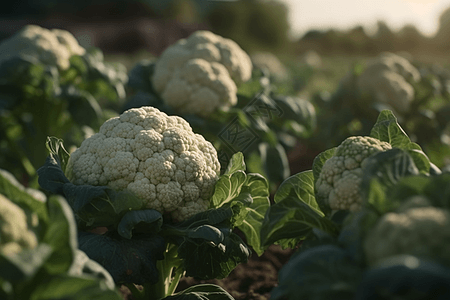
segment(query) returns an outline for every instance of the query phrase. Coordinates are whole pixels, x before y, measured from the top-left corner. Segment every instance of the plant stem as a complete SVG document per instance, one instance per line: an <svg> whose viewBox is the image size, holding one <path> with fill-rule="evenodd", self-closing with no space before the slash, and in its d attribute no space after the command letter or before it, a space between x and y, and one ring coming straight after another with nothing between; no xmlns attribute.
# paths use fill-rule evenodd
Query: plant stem
<svg viewBox="0 0 450 300"><path fill-rule="evenodd" d="M132 283L128 283L126 284L125 284L131 292L133 296L134 299L141 300L139 299L144 299L144 295L142 291L138 290L134 284Z"/></svg>
<svg viewBox="0 0 450 300"><path fill-rule="evenodd" d="M144 289L145 299L160 299L164 298L173 294L184 272L184 271L181 267L181 259L178 259L177 246L169 243L167 246L163 261L161 260L157 261L156 265L159 275L159 281L155 284L144 284Z"/></svg>

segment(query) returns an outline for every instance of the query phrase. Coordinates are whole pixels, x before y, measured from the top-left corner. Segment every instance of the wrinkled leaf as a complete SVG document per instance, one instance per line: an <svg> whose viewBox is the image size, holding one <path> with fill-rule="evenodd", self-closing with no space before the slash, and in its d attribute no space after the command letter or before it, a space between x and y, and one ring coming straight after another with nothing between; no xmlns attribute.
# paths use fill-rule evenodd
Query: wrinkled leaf
<svg viewBox="0 0 450 300"><path fill-rule="evenodd" d="M49 259L45 265L47 271L52 274L64 273L68 271L74 260L75 252L78 247L77 238L77 230L75 221L72 210L63 197L57 196L51 196L48 200L48 204L49 224L42 240L42 242L46 243L52 247L53 251Z"/></svg>
<svg viewBox="0 0 450 300"><path fill-rule="evenodd" d="M246 185L251 192L251 196L253 200L251 204L244 209L248 212L240 225L236 225L244 234L246 237L246 241L258 255L262 255L264 248L261 242L260 232L266 212L270 205L268 183L266 179L259 174L249 173L247 177Z"/></svg>
<svg viewBox="0 0 450 300"><path fill-rule="evenodd" d="M268 177L271 182L280 183L290 175L289 163L286 152L283 146L279 144L272 146L267 143L259 143L259 151L264 170Z"/></svg>
<svg viewBox="0 0 450 300"><path fill-rule="evenodd" d="M238 152L234 154L233 155L228 163L227 167L224 173L225 174L232 174L238 171L244 171L246 170L246 166L244 161L244 157L242 153L240 152Z"/></svg>
<svg viewBox="0 0 450 300"><path fill-rule="evenodd" d="M155 234L160 231L161 227L163 223L163 218L160 212L152 209L145 209L143 210L132 210L127 212L122 218L118 226L117 230L120 235L125 238L131 239L134 228L141 231L139 232L143 232Z"/></svg>
<svg viewBox="0 0 450 300"><path fill-rule="evenodd" d="M191 239L187 239L179 246L178 251L179 255L183 260L183 265L186 271L186 276L189 276L200 279L219 279L227 277L230 272L240 263L246 263L251 253L251 251L245 244L240 237L233 233L228 234L230 235L225 236L222 242L216 246L211 244L209 240L203 238Z"/></svg>
<svg viewBox="0 0 450 300"><path fill-rule="evenodd" d="M385 191L394 185L403 177L414 175L419 175L419 171L410 155L407 152L397 148L395 148L384 152L380 152L368 158L365 162L361 187L363 198L368 199L369 202L382 212L386 212L397 205L382 195L385 194L379 190ZM375 178L378 182L371 183Z"/></svg>
<svg viewBox="0 0 450 300"><path fill-rule="evenodd" d="M393 147L408 150L416 165L421 173L428 174L430 170L430 161L418 144L412 142L404 131L397 122L397 119L391 111L387 110L383 110L379 115L376 123L373 127L370 133L371 137L379 139L381 141L388 142Z"/></svg>
<svg viewBox="0 0 450 300"><path fill-rule="evenodd" d="M211 204L212 208L216 208L228 203L239 195L242 187L246 179L246 175L244 171L239 170L230 174L226 174L222 175L216 183L214 193L211 199Z"/></svg>
<svg viewBox="0 0 450 300"><path fill-rule="evenodd" d="M261 237L263 245L268 245L280 241L282 246L286 247L304 240L311 232L314 227L332 235L337 235L338 227L319 210L315 201L312 171L305 171L290 177L284 182L275 196L277 202L268 209L261 230Z"/></svg>
<svg viewBox="0 0 450 300"><path fill-rule="evenodd" d="M110 289L103 284L95 280L89 278L75 277L65 274L59 274L57 275L49 276L35 283L35 289L31 291L24 291L32 295L22 298L23 299L37 300L46 299L71 300L89 300L93 299L106 300L121 300L122 298L118 292Z"/></svg>
<svg viewBox="0 0 450 300"><path fill-rule="evenodd" d="M97 262L105 268L111 275L116 283L133 283L137 284L150 283L156 283L158 280L158 271L156 268L156 260L160 260L164 258L163 254L165 250L165 242L163 238L157 235L153 236L140 237L136 237L132 239L126 239L119 236L110 236L107 234L100 235L84 232L79 232L78 236L79 240L79 248L86 253L89 257Z"/></svg>

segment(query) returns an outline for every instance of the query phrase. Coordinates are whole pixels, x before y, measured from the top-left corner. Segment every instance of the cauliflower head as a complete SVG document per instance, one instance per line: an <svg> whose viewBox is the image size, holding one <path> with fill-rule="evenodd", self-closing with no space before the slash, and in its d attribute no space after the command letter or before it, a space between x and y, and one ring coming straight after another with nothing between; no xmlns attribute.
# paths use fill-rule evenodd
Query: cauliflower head
<svg viewBox="0 0 450 300"><path fill-rule="evenodd" d="M77 41L73 35L67 31L59 29L54 29L50 30L36 25L27 25L17 33L0 44L0 51L1 55L0 62L7 59L21 55L29 55L34 56L38 55L39 60L48 65L54 65L62 69L67 69L70 64L69 60L72 55L81 55L85 54L85 49L79 45Z"/></svg>
<svg viewBox="0 0 450 300"><path fill-rule="evenodd" d="M279 80L286 80L289 76L287 68L283 64L275 55L270 52L257 52L251 55L251 59L253 64L253 66L257 67L261 69L267 69L273 77Z"/></svg>
<svg viewBox="0 0 450 300"><path fill-rule="evenodd" d="M415 95L414 87L409 82L418 82L420 79L420 72L405 58L392 53L384 53L368 63L367 67L363 73L358 77L357 83L357 87L362 94L372 95L376 101L390 105L397 113L402 114L408 112L411 103L414 99Z"/></svg>
<svg viewBox="0 0 450 300"><path fill-rule="evenodd" d="M28 227L27 216L23 210L17 205L0 193L0 253L6 255L10 255L21 252L24 249L32 249L36 247L38 243L35 233Z"/></svg>
<svg viewBox="0 0 450 300"><path fill-rule="evenodd" d="M202 116L206 116L218 108L228 108L237 104L237 85L250 79L252 72L252 64L249 56L234 41L219 36L209 31L197 31L186 39L182 39L165 50L156 62L152 82L155 89L167 104L177 110L187 114L196 114Z"/></svg>
<svg viewBox="0 0 450 300"><path fill-rule="evenodd" d="M360 193L360 186L362 179L362 168L366 159L371 156L379 152L388 150L392 148L390 144L368 136L352 136L343 141L336 149L334 155L325 162L315 185L317 197L319 202L330 207L331 210L345 210L356 211L361 208L362 200Z"/></svg>
<svg viewBox="0 0 450 300"><path fill-rule="evenodd" d="M429 206L427 207L412 207L403 211L387 213L378 220L373 229L369 231L363 243L364 251L368 265L375 265L388 258L397 255L404 254L416 256L422 258L437 259L450 266L450 212L444 209Z"/></svg>
<svg viewBox="0 0 450 300"><path fill-rule="evenodd" d="M145 201L148 208L157 210L162 213L170 213L174 220L181 221L209 208L209 200L220 172L220 166L215 148L199 134L195 134L189 124L183 119L177 116L169 116L153 107L142 107L128 110L119 116L110 119L101 126L99 132L84 140L80 147L71 154L67 168L67 176L74 184L81 185L108 186L118 191L127 190Z"/></svg>

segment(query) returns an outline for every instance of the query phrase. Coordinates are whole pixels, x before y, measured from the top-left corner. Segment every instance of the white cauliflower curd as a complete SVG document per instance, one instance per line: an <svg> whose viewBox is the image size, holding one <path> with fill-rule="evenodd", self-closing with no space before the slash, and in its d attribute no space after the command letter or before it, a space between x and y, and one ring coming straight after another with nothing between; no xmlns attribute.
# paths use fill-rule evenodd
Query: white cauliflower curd
<svg viewBox="0 0 450 300"><path fill-rule="evenodd" d="M375 101L388 104L399 114L403 114L409 111L410 105L416 95L413 87L409 82L418 82L420 79L420 73L407 59L392 53L383 53L378 57L369 62L366 69L359 77L357 82L357 86L360 92L365 95L372 95Z"/></svg>
<svg viewBox="0 0 450 300"><path fill-rule="evenodd" d="M193 132L189 124L183 119L177 116L169 116L153 107L142 107L128 110L118 117L111 118L101 126L99 132L86 139L77 150L72 153L67 168L67 176L72 183L79 185L109 186L115 190L128 190L148 203L145 207L157 210L162 213L170 213L175 220L181 221L209 208L209 200L220 172L220 166L216 151L210 142L206 141L202 136Z"/></svg>
<svg viewBox="0 0 450 300"><path fill-rule="evenodd" d="M85 54L85 49L78 44L78 42L70 32L59 29L51 29L51 30L35 25L27 25L17 33L4 41L0 45L0 63L5 60L22 55L27 55L37 57L43 64L54 65L62 69L67 69L70 64L69 60L72 55L81 55Z"/></svg>
<svg viewBox="0 0 450 300"><path fill-rule="evenodd" d="M167 104L180 112L187 114L196 114L202 116L206 116L218 108L228 108L237 104L237 85L250 79L252 72L252 64L249 56L234 41L219 36L209 31L197 31L186 39L182 39L165 50L157 61L152 79L153 86Z"/></svg>

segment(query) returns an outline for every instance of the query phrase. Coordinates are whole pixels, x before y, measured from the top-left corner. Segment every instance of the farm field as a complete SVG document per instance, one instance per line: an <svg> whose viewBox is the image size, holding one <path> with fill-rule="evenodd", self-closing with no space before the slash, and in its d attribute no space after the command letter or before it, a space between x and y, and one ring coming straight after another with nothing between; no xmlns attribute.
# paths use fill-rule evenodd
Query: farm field
<svg viewBox="0 0 450 300"><path fill-rule="evenodd" d="M287 39L286 11L278 1L254 1L263 23L255 21L255 13L244 0L195 13L193 2L183 1L162 11L151 11L145 3L98 4L53 28L57 15L16 28L22 19L0 34L0 300L94 299L123 300L192 300L397 299L407 300L450 299L450 66L445 37L450 38L450 9L442 14L439 29L434 37L426 37L410 27L395 32L379 21L377 33L368 36L361 26L346 30L310 31L298 40ZM110 25L102 19L86 43L86 25L79 21L96 11L109 11L120 8L129 18ZM235 16L234 22L246 29L238 33L225 16ZM109 28L102 40L99 28ZM129 24L129 32L117 25ZM152 37L148 26L156 26Z"/></svg>

